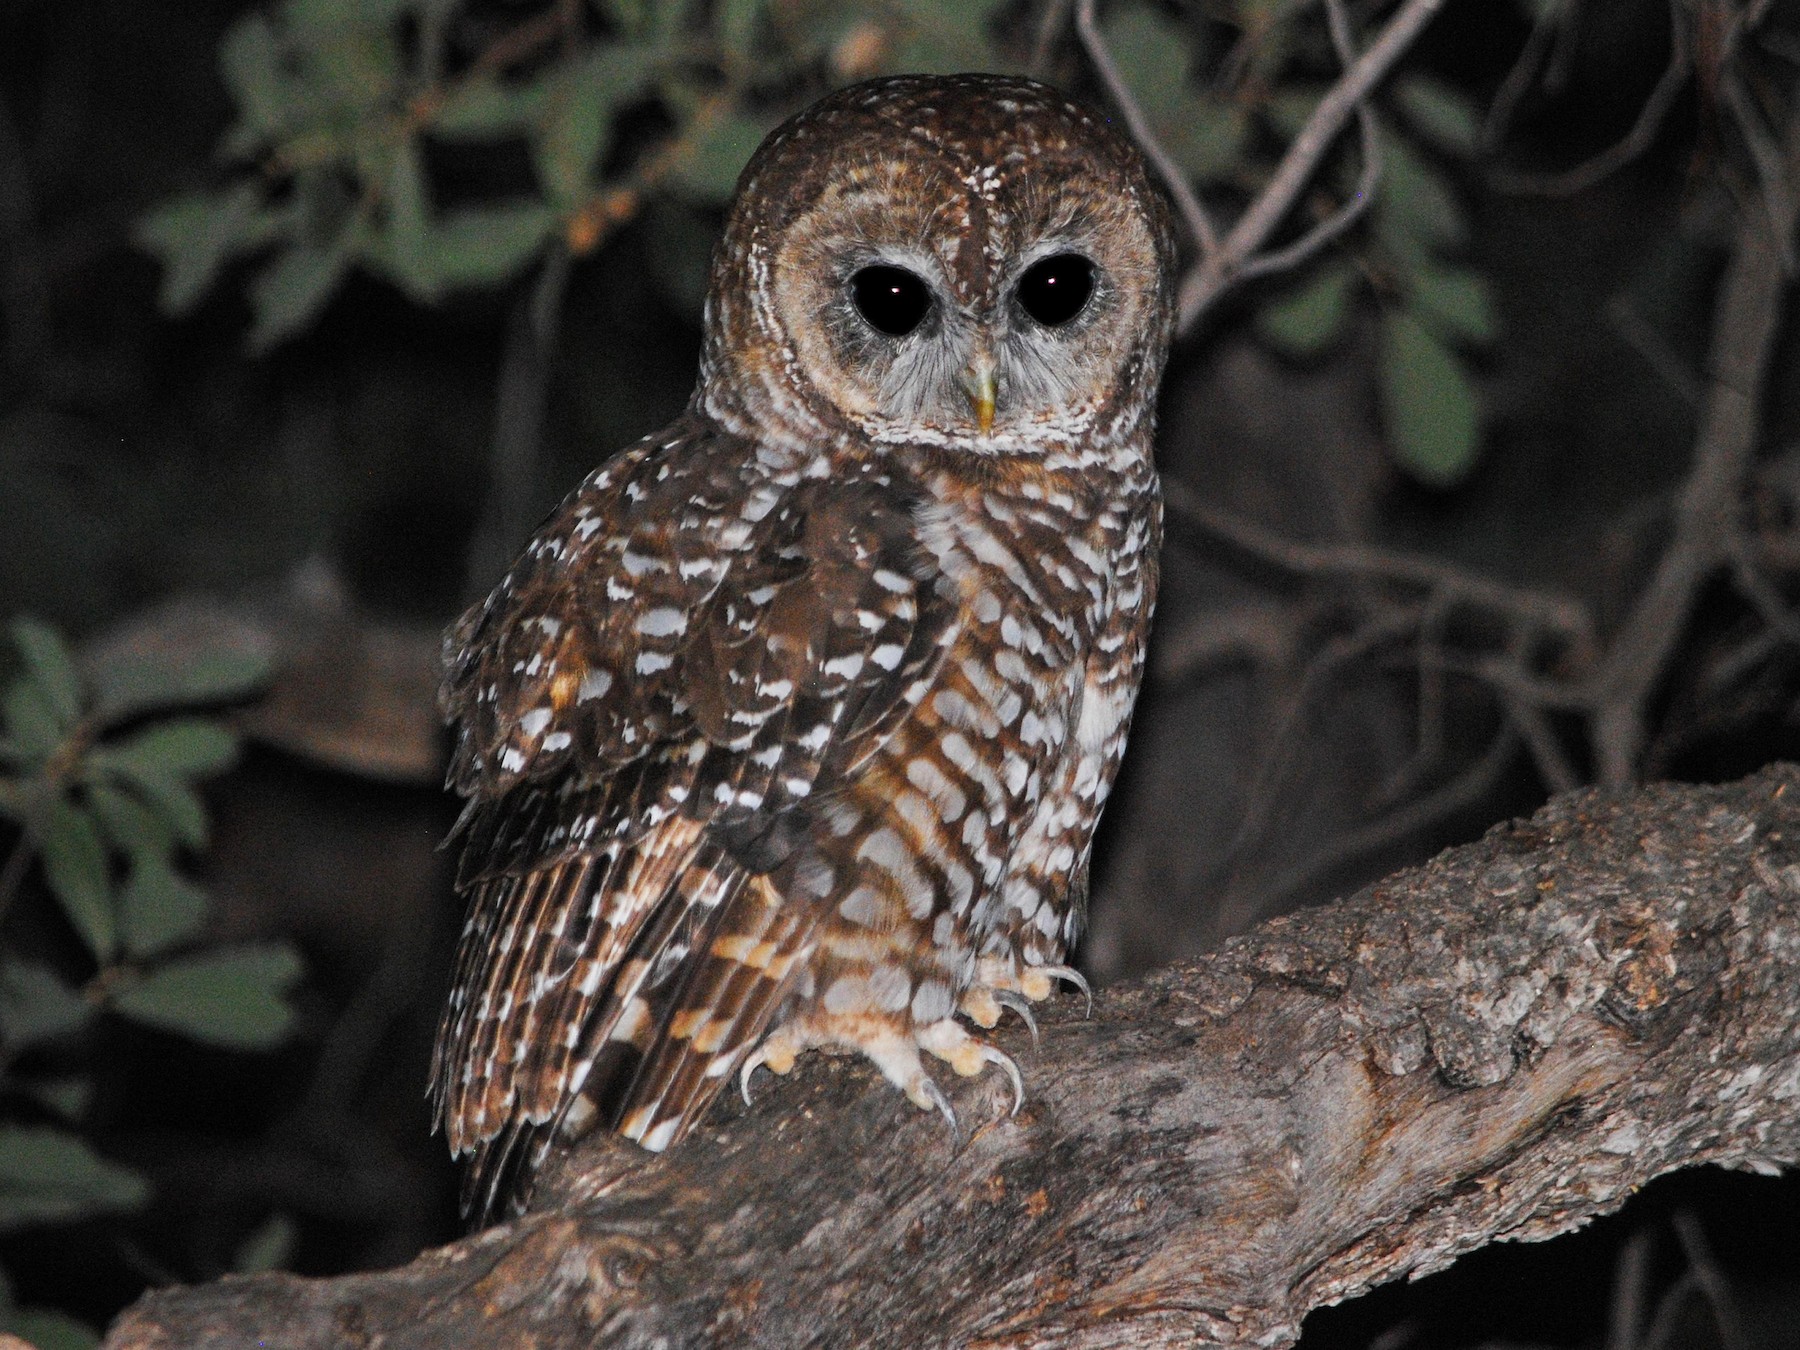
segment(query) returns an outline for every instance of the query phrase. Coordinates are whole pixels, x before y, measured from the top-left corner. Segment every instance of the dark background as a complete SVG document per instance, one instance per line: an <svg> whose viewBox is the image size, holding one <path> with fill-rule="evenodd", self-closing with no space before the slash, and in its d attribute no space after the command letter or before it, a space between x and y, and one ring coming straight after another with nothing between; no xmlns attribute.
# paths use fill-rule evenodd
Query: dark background
<svg viewBox="0 0 1800 1350"><path fill-rule="evenodd" d="M452 1168L428 1130L424 1073L459 916L438 842L451 821L430 702L436 632L488 583L471 544L491 503L496 395L510 317L527 280L421 307L384 282L355 273L312 327L260 357L246 354L243 288L227 283L181 320L158 312L158 266L131 243L134 222L169 196L218 179L213 150L234 110L215 72L215 47L242 4L4 0L0 34L0 617L31 612L90 642L175 602L279 633L289 654L271 699L239 713L252 745L239 768L211 786L215 842L200 860L220 937L290 935L308 958L295 1036L266 1056L210 1051L123 1024L105 1030L89 1137L154 1181L143 1213L6 1235L0 1253L22 1302L62 1307L98 1326L149 1284L217 1278L271 1214L291 1220L290 1268L320 1274L396 1263L456 1233ZM1259 342L1251 320L1277 284L1238 295L1177 348L1164 388L1159 456L1166 477L1286 538L1377 544L1580 597L1608 620L1625 612L1667 533L1668 506L1690 463L1717 274L1721 181L1745 198L1744 174L1697 84L1677 99L1650 149L1595 188L1564 199L1497 190L1489 162L1448 166L1474 227L1465 255L1494 288L1502 336L1474 361L1487 412L1480 460L1456 486L1429 488L1397 468L1384 442L1376 385L1378 303L1362 302L1339 344L1299 363ZM1497 715L1478 689L1451 686L1441 755L1403 792L1392 786L1418 745L1419 675L1403 656L1374 649L1293 701L1313 657L1346 630L1342 604L1218 545L1173 520L1158 643L1247 624L1246 649L1185 669L1159 652L1096 860L1092 929L1079 958L1099 986L1206 948L1272 912L1339 894L1542 802L1547 786L1525 752L1510 753L1468 793L1403 819L1393 809L1457 781L1489 744ZM1621 1253L1645 1242L1648 1308L1693 1271L1673 1217L1695 1215L1740 1311L1745 1345L1800 1345L1800 1211L1795 1183L1706 1172L1665 1179L1615 1217L1549 1247L1495 1247L1415 1286L1388 1289L1309 1321L1306 1346L1592 1345L1617 1350ZM541 451L526 486L534 519L605 455L674 415L691 389L699 336L694 307L660 259L669 222L650 213L574 264L550 363ZM1724 583L1708 592L1660 686L1645 776L1722 780L1796 751L1796 651L1776 641L1728 701L1707 695L1706 671L1760 626ZM1629 129L1669 57L1668 10L1621 0L1586 7L1560 94L1526 103L1498 158L1530 171L1576 164ZM1453 0L1408 60L1486 103L1531 31L1521 9ZM1771 365L1762 454L1773 465L1795 449L1797 350L1789 331ZM1676 1289L1659 1331L1666 1345L1724 1345L1705 1299ZM1655 334L1653 360L1619 321L1621 297ZM1585 775L1580 729L1557 723ZM10 926L57 922L20 906Z"/></svg>

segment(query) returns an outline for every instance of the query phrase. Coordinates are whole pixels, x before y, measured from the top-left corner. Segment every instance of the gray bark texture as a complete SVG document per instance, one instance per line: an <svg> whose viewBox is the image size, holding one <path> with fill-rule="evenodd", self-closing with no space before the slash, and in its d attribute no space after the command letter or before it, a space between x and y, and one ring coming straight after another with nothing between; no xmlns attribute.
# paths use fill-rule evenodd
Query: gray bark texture
<svg viewBox="0 0 1800 1350"><path fill-rule="evenodd" d="M586 1140L546 1177L533 1215L424 1254L402 1269L324 1279L269 1274L150 1293L114 1325L107 1347L339 1347L836 1346L1137 1347L1167 1344L1290 1346L1308 1309L1435 1269L1490 1241L1547 1239L1613 1208L1656 1175L1705 1162L1769 1172L1800 1160L1800 767L1778 764L1733 785L1579 792L1347 899L1266 923L1209 956L1103 992L1090 1019L1072 994L1046 1015L1039 1047L1015 1024L998 1037L1025 1069L1028 1099L1015 1117L1003 1074L955 1084L961 1141L857 1063L811 1055L784 1081L761 1076L755 1105L722 1104L682 1147L656 1158L609 1139Z"/></svg>

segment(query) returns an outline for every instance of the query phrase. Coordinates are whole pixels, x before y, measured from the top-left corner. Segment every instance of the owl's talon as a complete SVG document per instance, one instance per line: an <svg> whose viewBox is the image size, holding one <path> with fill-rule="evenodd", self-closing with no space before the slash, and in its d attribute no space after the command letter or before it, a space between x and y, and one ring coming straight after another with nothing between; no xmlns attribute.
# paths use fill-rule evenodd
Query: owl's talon
<svg viewBox="0 0 1800 1350"><path fill-rule="evenodd" d="M921 1073L920 1090L927 1100L919 1105L929 1108L934 1107L941 1113L947 1123L953 1137L953 1147L960 1148L962 1139L959 1123L953 1107L943 1092L929 1076Z"/></svg>
<svg viewBox="0 0 1800 1350"><path fill-rule="evenodd" d="M753 1104L749 1084L754 1071L764 1063L763 1050L759 1049L748 1057L740 1068L738 1076L740 1093L747 1108Z"/></svg>
<svg viewBox="0 0 1800 1350"><path fill-rule="evenodd" d="M1015 1061L1008 1055L992 1046L984 1044L981 1046L982 1058L986 1063L997 1064L1005 1070L1011 1079L1014 1092L1014 1101L1008 1116L1016 1116L1023 1103L1024 1097L1024 1089L1022 1075Z"/></svg>
<svg viewBox="0 0 1800 1350"><path fill-rule="evenodd" d="M1030 969L1052 979L1059 979L1076 986L1086 999L1086 1008L1084 1016L1091 1018L1093 1005L1093 995L1088 981L1078 970L1066 965L1056 966L1034 966Z"/></svg>
<svg viewBox="0 0 1800 1350"><path fill-rule="evenodd" d="M991 995L996 1003L1018 1015L1027 1026L1035 1049L1039 1043L1039 1029L1029 1001L1020 995L1010 990L997 990Z"/></svg>

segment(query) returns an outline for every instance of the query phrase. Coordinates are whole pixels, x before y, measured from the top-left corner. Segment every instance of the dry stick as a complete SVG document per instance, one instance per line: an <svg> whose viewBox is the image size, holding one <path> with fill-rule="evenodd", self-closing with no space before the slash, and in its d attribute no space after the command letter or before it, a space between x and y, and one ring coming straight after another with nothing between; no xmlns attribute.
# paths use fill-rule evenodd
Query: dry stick
<svg viewBox="0 0 1800 1350"><path fill-rule="evenodd" d="M1166 504L1177 521L1204 530L1252 556L1294 574L1309 577L1359 577L1420 587L1439 592L1457 604L1502 615L1517 623L1546 629L1575 649L1572 654L1577 661L1588 655L1594 639L1593 622L1585 606L1573 598L1493 581L1448 563L1427 557L1350 544L1312 544L1286 539L1206 502L1182 482L1171 480L1163 482Z"/></svg>
<svg viewBox="0 0 1800 1350"><path fill-rule="evenodd" d="M1710 353L1711 372L1693 468L1677 503L1673 538L1654 575L1605 656L1587 693L1593 705L1590 726L1600 781L1617 787L1635 780L1646 741L1646 709L1685 627L1701 587L1726 559L1726 545L1736 527L1741 497L1759 434L1759 402L1781 316L1785 279L1782 244L1794 231L1800 192L1785 189L1780 195L1781 217L1772 221L1758 209L1741 211L1737 238L1717 304ZM1783 140L1782 161L1785 182L1800 185L1800 93L1795 94Z"/></svg>
<svg viewBox="0 0 1800 1350"><path fill-rule="evenodd" d="M1445 0L1405 0L1378 38L1331 87L1281 160L1272 178L1214 251L1205 253L1180 286L1178 331L1186 334L1213 303L1246 272L1254 256L1289 212L1346 124L1443 5ZM1333 236L1323 230L1342 231L1355 216L1340 212L1302 239L1310 253ZM1307 255L1290 245L1283 265L1295 265ZM1352 200L1356 212L1364 205Z"/></svg>
<svg viewBox="0 0 1800 1350"><path fill-rule="evenodd" d="M551 246L536 278L514 303L503 351L491 452L492 475L486 508L470 546L465 598L473 601L486 594L527 537L535 518L533 506L547 395L561 313L571 268L571 252L560 239Z"/></svg>
<svg viewBox="0 0 1800 1350"><path fill-rule="evenodd" d="M1209 956L1103 992L1089 1021L1073 996L1046 1007L1040 1050L1015 1026L994 1034L1027 1059L1028 1100L1015 1117L1001 1075L944 1083L973 1132L961 1149L862 1063L812 1055L747 1110L728 1099L678 1148L660 1156L596 1137L556 1164L540 1188L544 1211L427 1254L402 1269L319 1280L278 1273L150 1294L112 1328L107 1350L301 1350L353 1342L396 1350L527 1344L546 1350L659 1344L756 1346L929 1345L1095 1350L1170 1344L1292 1346L1307 1311L1388 1281L1431 1272L1489 1241L1546 1239L1616 1207L1658 1174L1707 1162L1765 1171L1800 1160L1792 1087L1800 1078L1800 991L1782 942L1800 920L1790 840L1800 839L1800 769L1782 765L1732 785L1581 793L1345 900L1276 919Z"/></svg>
<svg viewBox="0 0 1800 1350"><path fill-rule="evenodd" d="M1671 54L1667 66L1626 137L1574 168L1555 174L1522 174L1500 171L1493 175L1494 184L1506 191L1556 197L1573 195L1592 187L1644 153L1653 142L1667 112L1686 83L1692 66L1686 19L1681 0L1670 0Z"/></svg>
<svg viewBox="0 0 1800 1350"><path fill-rule="evenodd" d="M1165 185L1189 235L1204 257L1214 256L1220 247L1215 227L1181 167L1177 165L1154 134L1100 34L1095 16L1095 0L1076 0L1075 25L1080 42L1126 124L1129 133Z"/></svg>

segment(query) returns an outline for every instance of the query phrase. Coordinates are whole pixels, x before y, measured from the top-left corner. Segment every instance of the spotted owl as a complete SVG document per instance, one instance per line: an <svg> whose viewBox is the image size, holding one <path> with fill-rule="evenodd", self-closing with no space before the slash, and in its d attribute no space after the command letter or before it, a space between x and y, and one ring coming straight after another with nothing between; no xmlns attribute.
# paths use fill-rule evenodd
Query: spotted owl
<svg viewBox="0 0 1800 1350"><path fill-rule="evenodd" d="M1089 847L1125 743L1154 598L1161 501L1151 456L1153 404L1172 328L1173 245L1167 210L1133 147L1107 120L1028 80L970 75L879 79L842 90L772 132L743 172L712 267L699 384L682 416L601 466L563 502L494 591L450 631L442 706L456 729L450 784L466 798L458 885L470 906L433 1060L434 1108L455 1156L469 1156L463 1204L482 1218L521 1207L549 1143L602 1125L657 1152L683 1138L721 1089L818 1047L861 1052L916 1105L954 1117L925 1057L972 1075L1018 1068L976 1033L1078 976L1064 962L1084 923Z"/></svg>

